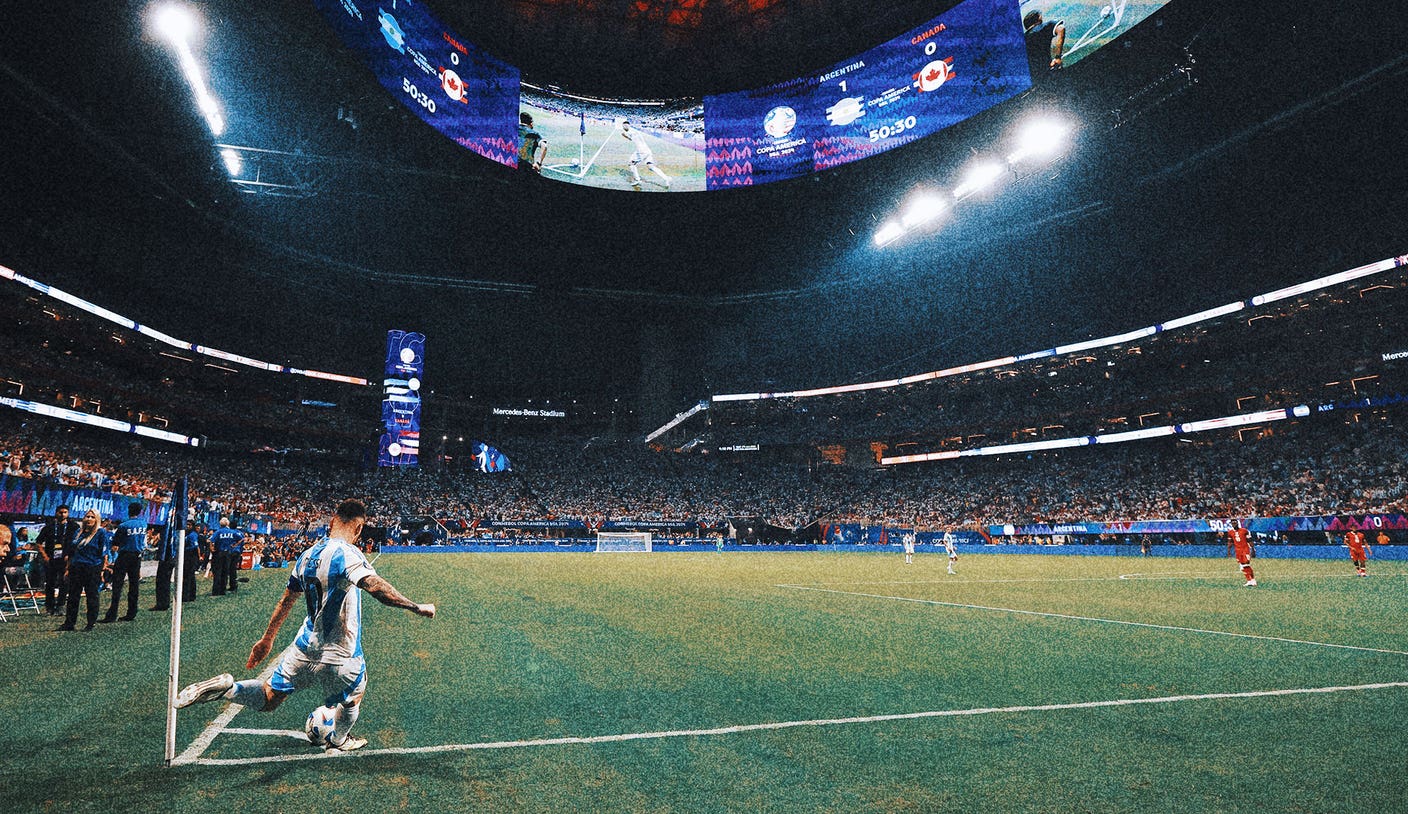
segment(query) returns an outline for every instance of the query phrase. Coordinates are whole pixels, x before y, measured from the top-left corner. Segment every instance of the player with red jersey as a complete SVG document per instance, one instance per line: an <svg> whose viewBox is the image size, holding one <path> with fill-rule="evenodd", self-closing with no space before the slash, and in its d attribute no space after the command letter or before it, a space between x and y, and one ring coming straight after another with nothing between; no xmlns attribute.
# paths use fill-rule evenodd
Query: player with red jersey
<svg viewBox="0 0 1408 814"><path fill-rule="evenodd" d="M1356 569L1357 576L1367 577L1366 564L1367 555L1373 553L1366 541L1364 534L1358 530L1349 530L1344 537L1344 543L1349 548L1351 560Z"/></svg>
<svg viewBox="0 0 1408 814"><path fill-rule="evenodd" d="M1241 571L1246 579L1245 586L1254 587L1258 584L1254 576L1253 570L1250 565L1250 559L1255 556L1255 548L1251 540L1250 532L1242 526L1241 521L1233 521L1233 529L1227 532L1228 540L1228 554L1232 556L1234 552Z"/></svg>

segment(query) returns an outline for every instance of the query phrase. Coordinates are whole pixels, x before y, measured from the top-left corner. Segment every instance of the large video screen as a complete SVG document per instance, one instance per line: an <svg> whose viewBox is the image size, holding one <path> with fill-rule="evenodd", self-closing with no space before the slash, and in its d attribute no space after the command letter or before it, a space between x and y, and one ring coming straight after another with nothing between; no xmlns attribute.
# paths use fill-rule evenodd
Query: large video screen
<svg viewBox="0 0 1408 814"><path fill-rule="evenodd" d="M938 17L863 54L812 75L760 89L705 97L709 187L713 189L792 178L855 160L925 137L978 113L1031 87L1032 83L1020 21L1019 0L968 0Z"/></svg>
<svg viewBox="0 0 1408 814"><path fill-rule="evenodd" d="M1021 0L1022 19L1029 52L1029 61L1034 80L1039 82L1044 75L1070 66L1108 44L1167 4L1170 0Z"/></svg>
<svg viewBox="0 0 1408 814"><path fill-rule="evenodd" d="M701 191L705 189L705 124L703 103L699 99L647 100L612 100L575 95L552 87L523 83L520 116L520 169L532 170L555 180L613 189L645 191Z"/></svg>
<svg viewBox="0 0 1408 814"><path fill-rule="evenodd" d="M518 71L442 25L419 0L314 0L344 42L363 58L383 86L419 118L465 147L529 175L602 188L646 192L715 190L795 178L882 152L938 132L1013 97L1103 47L1166 4L1169 0L967 0L908 32L852 58L795 79L761 88L703 97L660 100L596 98L549 82L522 82Z"/></svg>
<svg viewBox="0 0 1408 814"><path fill-rule="evenodd" d="M488 54L471 42L448 31L422 3L409 0L316 0L318 6L345 44L361 56L385 88L415 115L457 143L487 158L509 166L516 166L518 136L516 126L520 79L518 69Z"/></svg>

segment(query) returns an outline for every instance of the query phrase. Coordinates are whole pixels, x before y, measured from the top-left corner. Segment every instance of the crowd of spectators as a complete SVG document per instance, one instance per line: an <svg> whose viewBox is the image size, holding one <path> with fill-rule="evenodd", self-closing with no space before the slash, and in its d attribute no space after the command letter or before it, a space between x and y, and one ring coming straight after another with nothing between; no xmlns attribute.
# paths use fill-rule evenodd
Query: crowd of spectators
<svg viewBox="0 0 1408 814"><path fill-rule="evenodd" d="M92 430L70 430L35 420L0 433L0 456L7 472L78 486L98 486L123 494L162 500L180 474L189 475L193 502L199 511L271 518L276 528L310 531L324 523L329 508L348 496L365 499L373 511L372 526L392 526L405 517L430 517L464 530L488 521L570 519L588 522L683 520L717 527L736 517L755 518L794 529L817 521L955 528L988 524L1408 512L1408 435L1390 410L1369 411L1285 423L1242 437L1232 430L1189 439L1167 439L1012 456L979 457L881 469L774 458L764 452L731 456L686 454L654 450L630 439L505 440L513 471L490 474L428 463L420 469L364 469L345 462L314 457L215 453L143 442Z"/></svg>

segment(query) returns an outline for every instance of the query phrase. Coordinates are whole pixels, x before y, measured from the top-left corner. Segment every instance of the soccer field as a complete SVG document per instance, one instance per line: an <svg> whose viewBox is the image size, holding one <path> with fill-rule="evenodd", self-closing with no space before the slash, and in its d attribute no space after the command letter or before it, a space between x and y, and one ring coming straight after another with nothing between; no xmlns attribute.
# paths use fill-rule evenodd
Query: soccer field
<svg viewBox="0 0 1408 814"><path fill-rule="evenodd" d="M1369 579L1355 579L1347 562L1257 560L1258 588L1243 588L1231 560L965 555L951 577L942 555L921 555L907 567L899 554L689 553L383 555L376 568L413 600L438 604L439 617L427 621L363 598L369 685L356 733L371 740L362 752L328 758L293 737L318 698L297 694L272 715L202 704L182 712L177 742L190 764L162 767L168 617L143 611L136 622L63 635L52 619L30 616L0 626L5 784L0 811L624 811L628 812L1085 811L1403 811L1408 788L1402 757L1408 744L1408 583L1403 566L1373 562ZM240 668L280 594L287 571L261 571L233 597L201 599L187 609L181 683ZM301 620L301 604L279 635L285 645Z"/></svg>

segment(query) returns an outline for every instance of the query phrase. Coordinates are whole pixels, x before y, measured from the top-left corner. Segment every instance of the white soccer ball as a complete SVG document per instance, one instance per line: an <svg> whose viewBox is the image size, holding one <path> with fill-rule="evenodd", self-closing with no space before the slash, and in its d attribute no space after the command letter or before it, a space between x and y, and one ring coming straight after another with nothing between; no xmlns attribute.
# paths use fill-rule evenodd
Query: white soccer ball
<svg viewBox="0 0 1408 814"><path fill-rule="evenodd" d="M335 708L327 706L320 706L309 714L305 723L305 733L310 743L315 746L322 747L330 745L335 731Z"/></svg>

